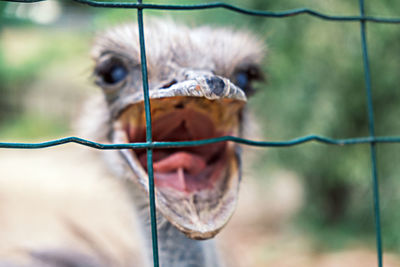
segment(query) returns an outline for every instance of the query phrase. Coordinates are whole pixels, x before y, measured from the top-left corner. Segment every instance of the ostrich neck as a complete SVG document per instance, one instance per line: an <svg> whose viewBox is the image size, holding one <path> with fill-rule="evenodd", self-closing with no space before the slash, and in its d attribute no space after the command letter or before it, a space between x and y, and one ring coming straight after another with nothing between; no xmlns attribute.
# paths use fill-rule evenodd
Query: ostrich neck
<svg viewBox="0 0 400 267"><path fill-rule="evenodd" d="M157 213L158 231L159 263L161 267L221 267L216 249L215 241L213 240L200 241L187 238L185 235L176 228L159 213ZM152 246L150 220L148 198L145 194L134 189L133 192L134 202L139 215L143 231L149 258L152 263Z"/></svg>
<svg viewBox="0 0 400 267"><path fill-rule="evenodd" d="M166 267L172 266L177 267L203 267L220 266L218 259L214 240L200 241L189 239L169 222L165 222L158 230L159 243L159 254L161 266Z"/></svg>

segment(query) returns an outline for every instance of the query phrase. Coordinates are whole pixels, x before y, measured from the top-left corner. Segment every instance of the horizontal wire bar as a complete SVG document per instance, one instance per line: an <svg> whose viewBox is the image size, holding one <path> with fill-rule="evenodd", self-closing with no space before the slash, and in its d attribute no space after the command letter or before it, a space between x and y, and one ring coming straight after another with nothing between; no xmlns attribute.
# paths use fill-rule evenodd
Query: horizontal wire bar
<svg viewBox="0 0 400 267"><path fill-rule="evenodd" d="M310 135L285 141L257 141L231 136L226 136L215 138L192 141L164 142L143 142L119 144L103 144L77 137L69 137L38 143L22 143L0 142L0 148L32 149L45 148L70 143L77 143L86 146L102 150L123 149L166 148L183 147L198 146L221 142L230 141L250 146L261 147L288 147L310 142L314 142L332 145L349 145L377 143L400 143L400 137L396 136L372 137L366 137L342 139L334 139L316 135Z"/></svg>
<svg viewBox="0 0 400 267"><path fill-rule="evenodd" d="M293 9L279 12L254 10L242 8L237 6L225 3L219 2L203 4L185 5L176 5L154 4L142 4L130 2L109 2L85 0L69 0L76 2L96 7L119 8L153 9L154 10L169 10L173 11L188 10L196 10L209 9L222 8L243 14L257 16L275 18L294 16L306 14L315 17L326 20L347 22L362 21L381 23L400 24L400 18L389 18L370 16L343 16L329 15L307 8ZM46 1L47 0L4 0L11 2L30 3Z"/></svg>

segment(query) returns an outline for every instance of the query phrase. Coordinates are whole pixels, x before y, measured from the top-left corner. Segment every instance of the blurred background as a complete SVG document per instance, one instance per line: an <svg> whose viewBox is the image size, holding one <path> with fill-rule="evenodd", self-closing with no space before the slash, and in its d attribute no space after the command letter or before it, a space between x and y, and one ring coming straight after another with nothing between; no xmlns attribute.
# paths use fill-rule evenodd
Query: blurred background
<svg viewBox="0 0 400 267"><path fill-rule="evenodd" d="M225 254L230 266L337 266L376 266L375 239L370 155L369 144L340 147L314 143L286 148L247 148L244 155L245 175L238 210L232 221L217 239ZM198 11L145 11L145 16L171 17L186 24L220 26L250 30L267 43L268 51L263 67L267 75L267 83L257 84L258 94L249 102L253 120L248 124L247 137L260 140L277 141L313 134L336 138L368 137L368 123L359 22L330 22L304 15L282 19L247 16L221 9ZM92 85L90 51L93 38L96 33L113 25L136 20L136 10L117 10L94 8L68 1L47 1L33 4L0 2L0 141L42 141L76 134L73 125L78 118L85 100L99 91ZM376 134L381 136L400 135L400 87L400 25L368 23L367 29L376 125ZM383 243L386 266L400 266L400 209L400 144L378 145L378 171L380 183ZM231 0L225 2L252 9L277 11L306 7L331 15L359 15L358 1L339 0L277 1L250 0L246 1ZM400 17L400 2L384 0L366 2L367 15ZM23 162L22 151L2 150L2 157L20 160L19 164L32 164L28 158ZM73 157L74 150L69 148L57 156ZM179 4L204 3L212 1L179 1ZM56 168L73 168L65 162ZM150 1L154 3L172 3L168 1ZM54 154L41 154L46 159Z"/></svg>

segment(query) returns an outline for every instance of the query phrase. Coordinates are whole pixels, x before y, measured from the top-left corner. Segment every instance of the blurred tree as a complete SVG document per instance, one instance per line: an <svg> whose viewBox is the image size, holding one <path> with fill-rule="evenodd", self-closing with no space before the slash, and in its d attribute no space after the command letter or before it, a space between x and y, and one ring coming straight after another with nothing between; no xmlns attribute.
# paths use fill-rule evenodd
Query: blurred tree
<svg viewBox="0 0 400 267"><path fill-rule="evenodd" d="M25 87L26 80L34 74L38 70L30 69L29 71L23 67L15 69L6 62L3 45L3 42L0 41L0 79L1 83L0 90L0 128L3 121L11 119L21 111L22 99L21 95ZM0 36L3 35L3 30L10 25L26 25L28 22L17 19L13 17L7 16L5 12L6 8L9 3L5 2L0 2Z"/></svg>

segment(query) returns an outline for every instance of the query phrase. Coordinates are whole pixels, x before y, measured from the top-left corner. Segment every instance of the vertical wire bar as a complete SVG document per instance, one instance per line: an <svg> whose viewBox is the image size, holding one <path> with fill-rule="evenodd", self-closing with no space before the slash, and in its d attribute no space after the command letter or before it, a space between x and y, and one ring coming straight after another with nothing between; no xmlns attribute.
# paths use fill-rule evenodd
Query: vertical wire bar
<svg viewBox="0 0 400 267"><path fill-rule="evenodd" d="M152 143L152 137L151 114L149 95L147 68L145 46L144 34L143 25L143 8L139 6L138 9L138 18L139 36L140 48L141 60L142 78L143 84L144 100L146 120L146 142L150 144ZM156 214L155 195L154 184L153 161L153 151L151 148L147 148L147 159L149 186L149 199L150 205L151 227L152 239L153 261L154 267L159 267L158 248L157 226L156 219ZM138 4L142 4L142 0L138 0Z"/></svg>
<svg viewBox="0 0 400 267"><path fill-rule="evenodd" d="M370 144L371 158L372 168L373 190L374 213L375 217L376 244L378 265L379 267L383 267L382 254L382 245L381 226L379 196L379 186L377 168L376 148L376 144L373 140ZM362 19L361 24L361 34L362 48L365 79L366 86L367 102L368 111L369 127L369 132L371 137L375 138L375 128L373 106L371 84L370 70L368 52L366 36L366 21ZM365 15L365 11L364 0L359 0L360 10L361 17Z"/></svg>

